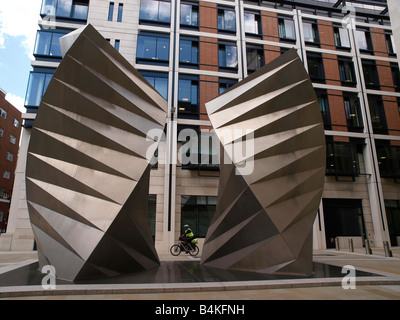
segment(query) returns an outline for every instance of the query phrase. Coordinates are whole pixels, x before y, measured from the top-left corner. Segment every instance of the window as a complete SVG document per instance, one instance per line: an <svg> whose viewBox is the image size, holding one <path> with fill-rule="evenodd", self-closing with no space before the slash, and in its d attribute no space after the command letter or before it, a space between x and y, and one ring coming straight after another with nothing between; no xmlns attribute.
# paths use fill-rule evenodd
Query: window
<svg viewBox="0 0 400 320"><path fill-rule="evenodd" d="M375 142L378 161L379 170L380 172L380 176L384 178L395 178L397 182L400 177L400 146L394 146L390 145L390 141L376 140Z"/></svg>
<svg viewBox="0 0 400 320"><path fill-rule="evenodd" d="M182 225L189 224L192 230L196 237L201 238L205 238L212 219L214 215L216 207L217 201L217 197L209 196L198 196L182 195L181 198L181 219Z"/></svg>
<svg viewBox="0 0 400 320"><path fill-rule="evenodd" d="M195 170L214 171L219 170L219 141L214 132L207 132L205 131L199 132L199 127L188 126L186 127L181 127L180 133L178 136L178 141L182 142L183 149L181 149L180 160L182 164L182 169L191 170ZM189 129L192 133L184 133L182 129ZM195 139L191 137L194 133L196 137Z"/></svg>
<svg viewBox="0 0 400 320"><path fill-rule="evenodd" d="M369 30L367 29L357 29L355 33L356 39L356 41L361 52L362 51L363 51L367 53L372 53L373 49L372 42Z"/></svg>
<svg viewBox="0 0 400 320"><path fill-rule="evenodd" d="M3 178L8 179L10 179L11 175L11 172L7 170L4 170L3 174Z"/></svg>
<svg viewBox="0 0 400 320"><path fill-rule="evenodd" d="M183 75L179 75L178 100L178 117L194 119L198 119L199 115L199 84L197 76Z"/></svg>
<svg viewBox="0 0 400 320"><path fill-rule="evenodd" d="M10 141L9 139L10 143L15 144L16 144L16 137L12 135L10 135Z"/></svg>
<svg viewBox="0 0 400 320"><path fill-rule="evenodd" d="M321 54L311 53L307 53L308 69L310 77L313 82L321 83L325 83L325 76L323 62Z"/></svg>
<svg viewBox="0 0 400 320"><path fill-rule="evenodd" d="M147 63L168 65L169 61L169 35L143 33L138 36L137 59L137 63Z"/></svg>
<svg viewBox="0 0 400 320"><path fill-rule="evenodd" d="M150 228L151 233L153 237L153 241L155 240L156 222L156 209L157 199L157 195L149 195L148 202L148 221Z"/></svg>
<svg viewBox="0 0 400 320"><path fill-rule="evenodd" d="M35 47L34 50L34 57L43 56L48 56L57 58L61 58L62 56L60 44L60 38L65 35L69 31L59 32L54 32L41 30L37 32Z"/></svg>
<svg viewBox="0 0 400 320"><path fill-rule="evenodd" d="M77 20L87 20L88 12L89 0L44 0L42 4L41 15L44 16L54 16L58 18L70 19Z"/></svg>
<svg viewBox="0 0 400 320"><path fill-rule="evenodd" d="M362 205L362 200L358 199L323 199L324 218L326 242L327 248L335 248L335 237L358 237L365 238L365 232Z"/></svg>
<svg viewBox="0 0 400 320"><path fill-rule="evenodd" d="M181 37L180 40L180 46L179 57L180 67L198 67L199 61L199 43L198 39L189 38L185 37Z"/></svg>
<svg viewBox="0 0 400 320"><path fill-rule="evenodd" d="M236 32L236 18L235 11L231 9L223 8L219 8L218 11L218 29L219 31L232 32Z"/></svg>
<svg viewBox="0 0 400 320"><path fill-rule="evenodd" d="M26 96L25 105L28 106L38 107L45 92L49 84L52 77L52 74L49 73L31 72L28 82L27 92Z"/></svg>
<svg viewBox="0 0 400 320"><path fill-rule="evenodd" d="M109 5L108 17L108 21L113 21L114 7L114 2L110 2Z"/></svg>
<svg viewBox="0 0 400 320"><path fill-rule="evenodd" d="M247 68L248 74L249 74L257 70L262 67L265 63L264 58L264 51L262 46L248 45L246 46L247 64Z"/></svg>
<svg viewBox="0 0 400 320"><path fill-rule="evenodd" d="M351 59L341 57L341 58L338 59L339 71L342 85L347 86L356 86L356 80L353 62Z"/></svg>
<svg viewBox="0 0 400 320"><path fill-rule="evenodd" d="M386 45L388 54L391 56L396 56L396 51L394 39L392 34L390 33L386 33L385 35L386 41Z"/></svg>
<svg viewBox="0 0 400 320"><path fill-rule="evenodd" d="M279 18L278 18L279 38L282 40L296 40L295 29L295 27L293 19L289 17L281 17Z"/></svg>
<svg viewBox="0 0 400 320"><path fill-rule="evenodd" d="M345 110L348 129L349 131L354 132L362 132L364 127L363 124L361 111L359 99L357 95L358 94L345 93L344 96L344 104Z"/></svg>
<svg viewBox="0 0 400 320"><path fill-rule="evenodd" d="M399 92L400 92L400 76L399 65L396 63L391 63L391 69L394 86L396 91Z"/></svg>
<svg viewBox="0 0 400 320"><path fill-rule="evenodd" d="M219 94L221 94L237 83L237 80L233 79L221 78L219 78Z"/></svg>
<svg viewBox="0 0 400 320"><path fill-rule="evenodd" d="M120 48L120 40L116 39L115 42L114 46L117 51L119 52Z"/></svg>
<svg viewBox="0 0 400 320"><path fill-rule="evenodd" d="M17 128L19 127L19 121L18 120L14 118L13 121L13 126Z"/></svg>
<svg viewBox="0 0 400 320"><path fill-rule="evenodd" d="M118 22L122 22L123 16L123 5L121 2L118 7L117 23Z"/></svg>
<svg viewBox="0 0 400 320"><path fill-rule="evenodd" d="M169 24L170 22L170 17L171 5L170 1L166 0L141 0L140 8L140 12L139 19L142 21L147 22Z"/></svg>
<svg viewBox="0 0 400 320"><path fill-rule="evenodd" d="M181 3L181 14L180 21L181 27L198 27L198 19L199 11L198 6L197 4L187 3Z"/></svg>
<svg viewBox="0 0 400 320"><path fill-rule="evenodd" d="M168 100L168 74L166 73L152 72L145 71L141 71L141 73L145 78L154 88L165 100Z"/></svg>
<svg viewBox="0 0 400 320"><path fill-rule="evenodd" d="M391 245L394 246L399 246L400 244L400 200L385 200L386 215L387 217L388 226L390 237Z"/></svg>
<svg viewBox="0 0 400 320"><path fill-rule="evenodd" d="M326 145L327 149L327 164L326 171L327 175L344 176L350 176L355 177L359 175L359 166L357 148L356 144L348 142L339 142L333 141L332 137L327 137Z"/></svg>
<svg viewBox="0 0 400 320"><path fill-rule="evenodd" d="M3 137L4 135L4 129L2 128L0 128L0 137Z"/></svg>
<svg viewBox="0 0 400 320"><path fill-rule="evenodd" d="M334 29L334 38L336 47L340 49L350 49L350 42L348 30L337 26L335 26Z"/></svg>
<svg viewBox="0 0 400 320"><path fill-rule="evenodd" d="M383 102L381 96L368 95L369 108L373 130L374 134L388 134L386 119Z"/></svg>
<svg viewBox="0 0 400 320"><path fill-rule="evenodd" d="M244 18L245 32L248 34L254 35L258 35L262 33L261 26L261 17L259 13L249 11L244 13Z"/></svg>
<svg viewBox="0 0 400 320"><path fill-rule="evenodd" d="M367 89L380 89L380 86L378 73L376 65L376 62L372 60L362 60L362 65L365 83Z"/></svg>
<svg viewBox="0 0 400 320"><path fill-rule="evenodd" d="M4 109L0 108L0 114L1 118L6 119L7 119L7 113Z"/></svg>
<svg viewBox="0 0 400 320"><path fill-rule="evenodd" d="M219 42L219 49L218 53L219 61L219 67L223 69L225 69L225 71L236 71L238 67L237 48L236 44L235 43L227 42Z"/></svg>
<svg viewBox="0 0 400 320"><path fill-rule="evenodd" d="M6 157L7 160L11 162L13 161L13 154L9 152L7 152Z"/></svg>
<svg viewBox="0 0 400 320"><path fill-rule="evenodd" d="M319 40L318 29L317 23L313 21L314 22L308 21L303 21L303 27L304 39L307 44L319 44Z"/></svg>
<svg viewBox="0 0 400 320"><path fill-rule="evenodd" d="M332 129L331 125L331 121L330 114L328 98L327 91L325 90L316 89L315 91L317 96L318 101L322 116L325 130L330 130Z"/></svg>

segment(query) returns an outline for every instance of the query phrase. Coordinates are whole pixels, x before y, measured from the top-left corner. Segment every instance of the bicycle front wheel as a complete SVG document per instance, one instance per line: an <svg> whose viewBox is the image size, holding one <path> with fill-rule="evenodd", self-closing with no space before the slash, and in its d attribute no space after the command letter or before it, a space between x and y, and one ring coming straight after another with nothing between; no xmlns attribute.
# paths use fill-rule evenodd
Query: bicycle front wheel
<svg viewBox="0 0 400 320"><path fill-rule="evenodd" d="M197 245L195 245L193 246L192 244L193 250L189 250L189 254L192 256L197 256L199 253L199 249Z"/></svg>
<svg viewBox="0 0 400 320"><path fill-rule="evenodd" d="M181 246L176 244L174 245L172 245L170 249L170 253L174 256L178 256L181 252Z"/></svg>

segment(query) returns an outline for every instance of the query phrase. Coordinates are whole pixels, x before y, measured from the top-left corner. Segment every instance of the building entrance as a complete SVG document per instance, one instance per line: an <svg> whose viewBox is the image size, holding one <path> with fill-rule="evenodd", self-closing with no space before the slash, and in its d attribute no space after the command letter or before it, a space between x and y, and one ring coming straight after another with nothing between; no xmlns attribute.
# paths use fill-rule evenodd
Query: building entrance
<svg viewBox="0 0 400 320"><path fill-rule="evenodd" d="M362 201L355 199L323 199L324 216L325 226L326 242L327 248L335 248L335 237L361 237L364 244L365 232L362 205Z"/></svg>

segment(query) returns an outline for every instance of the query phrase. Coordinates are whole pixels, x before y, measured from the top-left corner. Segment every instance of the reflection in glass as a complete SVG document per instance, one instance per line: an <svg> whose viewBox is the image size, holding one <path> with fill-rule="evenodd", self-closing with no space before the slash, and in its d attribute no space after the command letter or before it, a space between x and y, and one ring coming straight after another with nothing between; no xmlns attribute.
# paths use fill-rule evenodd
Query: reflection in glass
<svg viewBox="0 0 400 320"><path fill-rule="evenodd" d="M231 10L223 9L219 9L218 12L218 28L219 30L230 31L236 31L236 22L235 11Z"/></svg>
<svg viewBox="0 0 400 320"><path fill-rule="evenodd" d="M27 93L25 103L26 106L39 106L41 102L41 100L47 88L52 77L52 74L49 74L32 72L30 75L28 83Z"/></svg>
<svg viewBox="0 0 400 320"><path fill-rule="evenodd" d="M296 40L295 31L294 21L291 19L279 19L279 36L281 39Z"/></svg>
<svg viewBox="0 0 400 320"><path fill-rule="evenodd" d="M190 4L186 4L182 3L181 6L181 18L180 22L182 25L193 26L198 26L198 7Z"/></svg>
<svg viewBox="0 0 400 320"><path fill-rule="evenodd" d="M238 64L237 55L237 49L236 45L220 45L219 48L219 67L222 67L237 68Z"/></svg>
<svg viewBox="0 0 400 320"><path fill-rule="evenodd" d="M171 9L170 2L166 1L148 0L141 0L140 11L140 20L145 20L157 22L168 23L170 22L170 11Z"/></svg>
<svg viewBox="0 0 400 320"><path fill-rule="evenodd" d="M179 61L182 63L198 64L198 42L196 41L181 39L180 42L180 54Z"/></svg>
<svg viewBox="0 0 400 320"><path fill-rule="evenodd" d="M137 58L143 59L169 61L169 38L143 35L138 35L138 39Z"/></svg>

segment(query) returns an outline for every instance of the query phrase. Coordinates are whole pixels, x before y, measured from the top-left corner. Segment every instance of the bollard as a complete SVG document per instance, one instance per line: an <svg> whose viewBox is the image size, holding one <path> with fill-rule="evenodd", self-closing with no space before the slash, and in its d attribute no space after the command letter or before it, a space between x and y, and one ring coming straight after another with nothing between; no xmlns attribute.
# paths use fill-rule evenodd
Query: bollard
<svg viewBox="0 0 400 320"><path fill-rule="evenodd" d="M366 254L372 254L372 249L371 251L370 243L368 239L365 239L365 244Z"/></svg>
<svg viewBox="0 0 400 320"><path fill-rule="evenodd" d="M336 251L340 251L339 240L338 238L335 238L335 243Z"/></svg>
<svg viewBox="0 0 400 320"><path fill-rule="evenodd" d="M389 246L389 242L387 241L383 241L384 250L385 254L385 257L393 257L392 253Z"/></svg>
<svg viewBox="0 0 400 320"><path fill-rule="evenodd" d="M349 250L350 252L354 252L353 239L348 239L349 246Z"/></svg>

